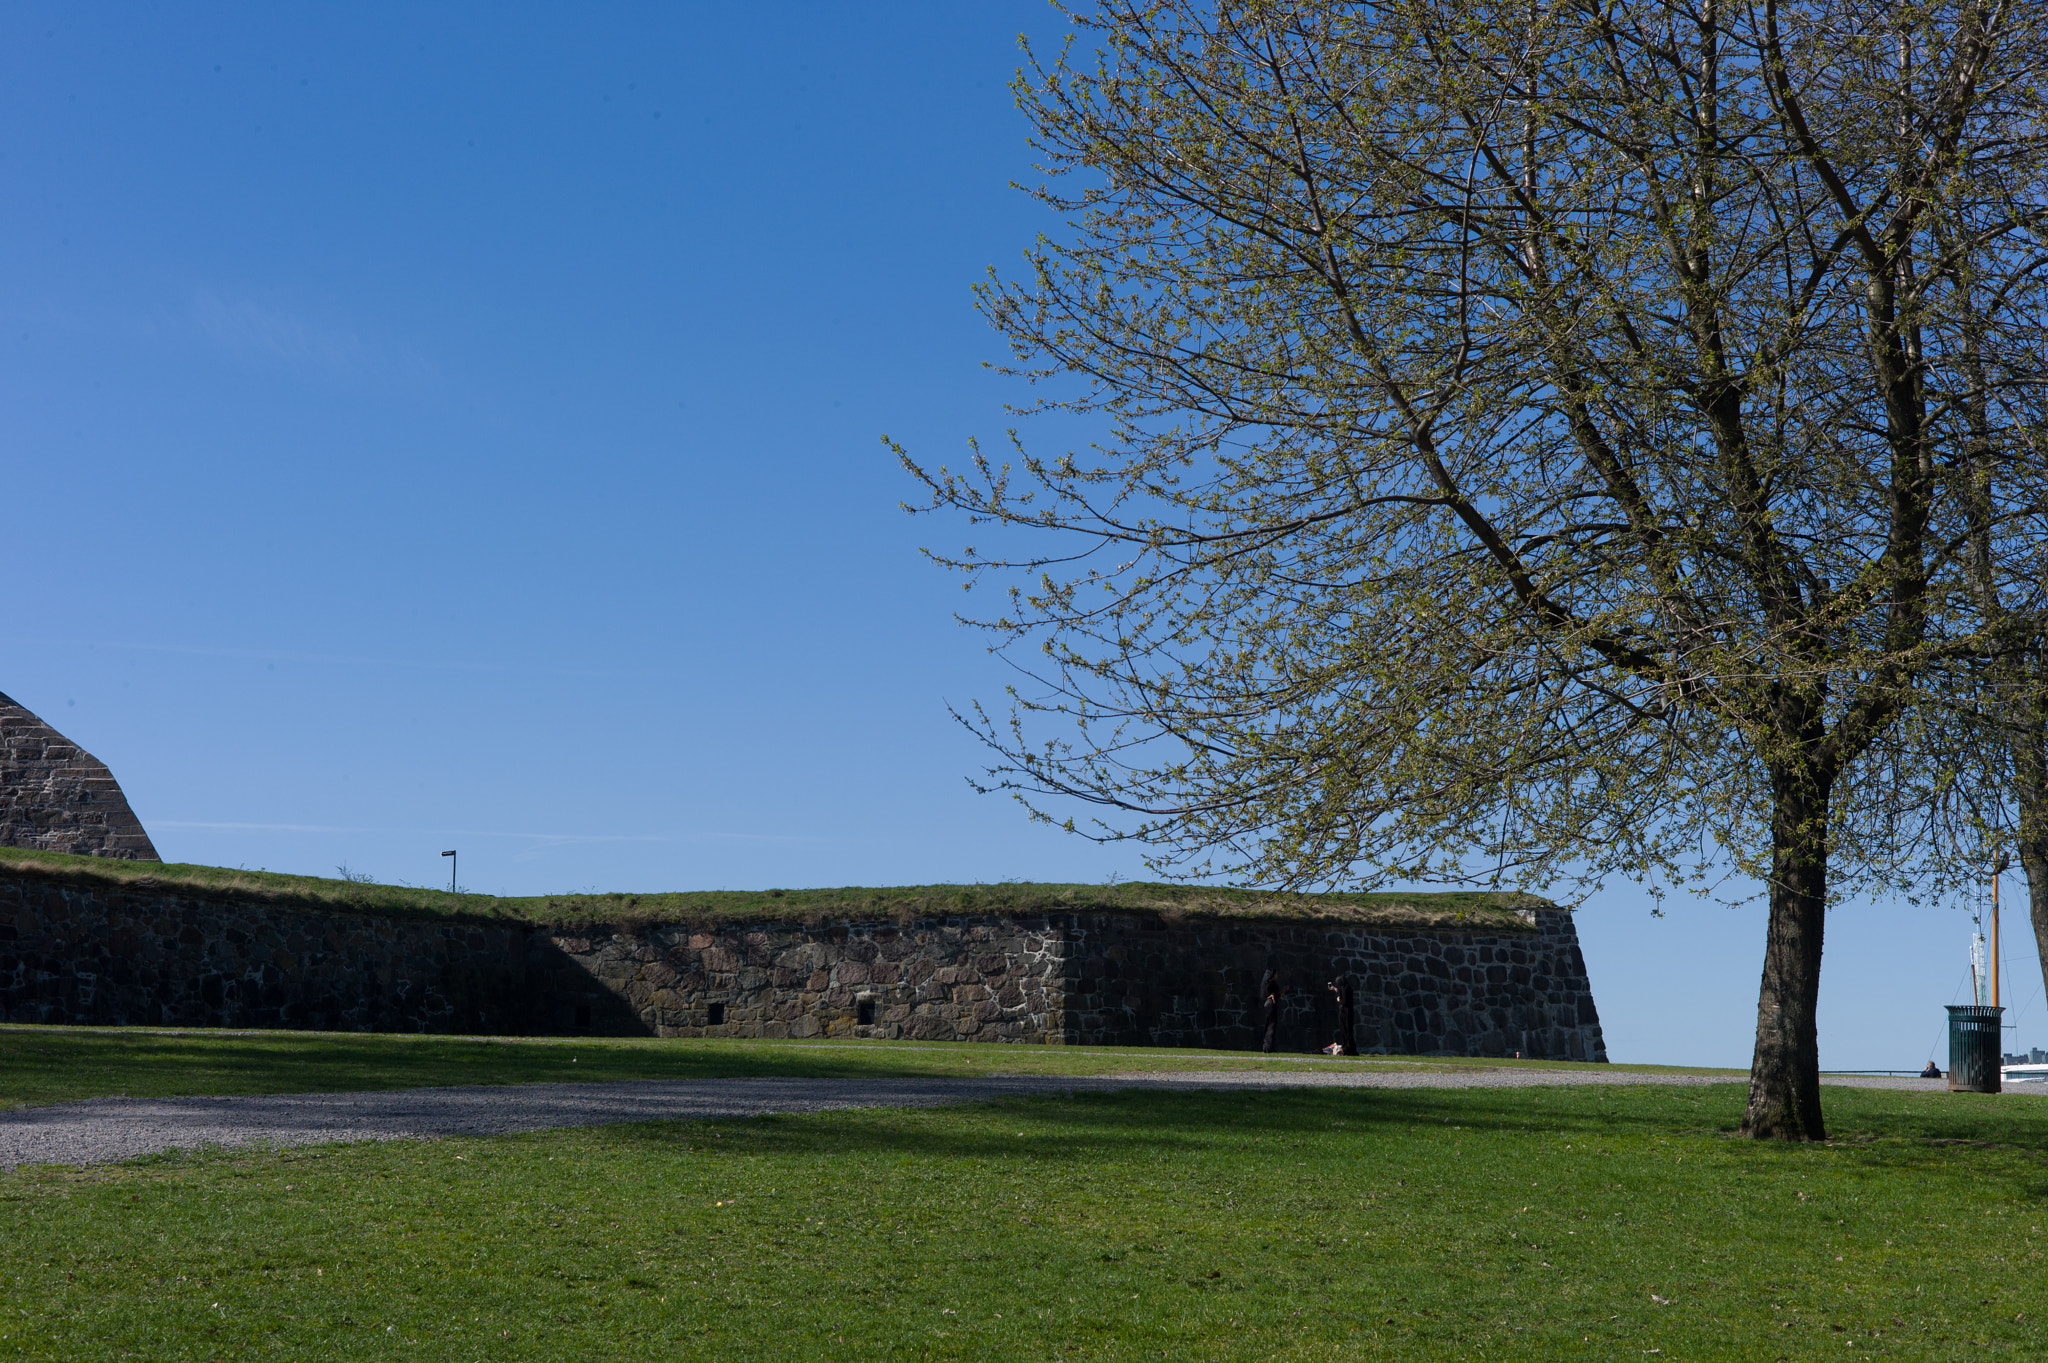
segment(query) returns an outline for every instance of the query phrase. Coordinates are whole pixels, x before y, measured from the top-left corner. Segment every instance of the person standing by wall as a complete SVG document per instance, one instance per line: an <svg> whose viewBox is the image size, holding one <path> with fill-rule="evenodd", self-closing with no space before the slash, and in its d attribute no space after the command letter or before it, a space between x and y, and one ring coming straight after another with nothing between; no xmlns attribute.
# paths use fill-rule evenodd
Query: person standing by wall
<svg viewBox="0 0 2048 1363"><path fill-rule="evenodd" d="M1337 1031L1335 1040L1327 1050L1334 1055L1356 1056L1358 1052L1355 1037L1356 1016L1355 995L1352 983L1348 976L1341 975L1329 982L1328 987L1335 996L1337 1003Z"/></svg>
<svg viewBox="0 0 2048 1363"><path fill-rule="evenodd" d="M1263 1019L1262 1052L1269 1053L1275 1051L1277 1045L1281 1008L1281 999L1284 989L1277 972L1267 971L1262 984L1262 1011Z"/></svg>

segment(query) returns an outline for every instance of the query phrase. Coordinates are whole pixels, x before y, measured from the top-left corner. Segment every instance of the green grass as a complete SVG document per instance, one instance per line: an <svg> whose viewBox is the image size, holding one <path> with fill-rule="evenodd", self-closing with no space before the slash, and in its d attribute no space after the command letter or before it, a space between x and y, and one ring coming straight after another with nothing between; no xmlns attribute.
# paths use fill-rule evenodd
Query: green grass
<svg viewBox="0 0 2048 1363"><path fill-rule="evenodd" d="M569 894L504 898L410 886L183 864L128 861L0 847L0 876L51 879L89 885L180 888L216 897L394 916L443 917L573 928L597 925L804 923L851 919L881 920L964 914L1025 914L1102 911L1188 918L1342 922L1416 928L1447 927L1517 932L1534 930L1515 910L1550 906L1548 901L1518 893L1472 892L1303 895L1220 887L1137 883L1094 885L1007 882L990 884L645 893Z"/></svg>
<svg viewBox="0 0 2048 1363"><path fill-rule="evenodd" d="M268 1031L176 1031L122 1028L58 1028L0 1025L0 1108L91 1098L366 1090L466 1084L708 1078L756 1075L828 1077L987 1074L1085 1075L1175 1070L1389 1068L1389 1061L1160 1048L1065 1048L977 1043L557 1038L528 1039ZM1496 1065L1600 1069L1574 1063L1426 1058L1426 1066Z"/></svg>
<svg viewBox="0 0 2048 1363"><path fill-rule="evenodd" d="M0 1359L629 1359L1241 1360L2041 1358L2048 1350L2048 1121L2032 1099L1829 1091L1835 1143L1798 1148L1733 1139L1741 1086L1691 1089L1122 1093L939 1109L853 1112L154 1160L98 1170L21 1170L0 1179Z"/></svg>

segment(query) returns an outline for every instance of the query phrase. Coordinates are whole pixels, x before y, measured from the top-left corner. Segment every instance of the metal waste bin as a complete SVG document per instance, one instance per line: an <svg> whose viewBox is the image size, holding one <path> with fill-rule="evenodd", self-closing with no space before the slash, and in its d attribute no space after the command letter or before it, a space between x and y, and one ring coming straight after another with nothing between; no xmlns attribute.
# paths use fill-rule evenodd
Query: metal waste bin
<svg viewBox="0 0 2048 1363"><path fill-rule="evenodd" d="M1949 1005L1949 1091L1999 1093L2002 1087L2002 1006Z"/></svg>

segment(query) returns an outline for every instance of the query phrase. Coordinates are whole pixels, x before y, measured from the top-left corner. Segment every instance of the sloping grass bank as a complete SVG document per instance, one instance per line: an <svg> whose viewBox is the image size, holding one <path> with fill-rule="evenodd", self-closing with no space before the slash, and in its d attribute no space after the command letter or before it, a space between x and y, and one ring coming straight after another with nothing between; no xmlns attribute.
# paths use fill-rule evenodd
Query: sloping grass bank
<svg viewBox="0 0 2048 1363"><path fill-rule="evenodd" d="M363 913L522 922L544 927L631 926L671 923L694 926L748 922L809 923L839 919L885 920L961 914L1028 914L1101 911L1155 915L1168 919L1236 919L1368 924L1395 927L1453 927L1515 932L1533 930L1516 910L1550 906L1548 901L1517 893L1474 892L1293 895L1218 887L1139 883L1092 885L1025 883L493 897L400 885L182 864L125 861L0 847L0 877L38 877L91 885L178 889L219 897Z"/></svg>
<svg viewBox="0 0 2048 1363"><path fill-rule="evenodd" d="M868 1111L150 1161L111 1169L0 1174L0 1357L28 1359L616 1359L1248 1360L2040 1358L2048 1349L2039 1287L2048 1276L2048 1129L2030 1100L1831 1091L1835 1143L1806 1149L1732 1139L1744 1092L1733 1084L1681 1090L1370 1091L1088 1095L948 1109Z"/></svg>

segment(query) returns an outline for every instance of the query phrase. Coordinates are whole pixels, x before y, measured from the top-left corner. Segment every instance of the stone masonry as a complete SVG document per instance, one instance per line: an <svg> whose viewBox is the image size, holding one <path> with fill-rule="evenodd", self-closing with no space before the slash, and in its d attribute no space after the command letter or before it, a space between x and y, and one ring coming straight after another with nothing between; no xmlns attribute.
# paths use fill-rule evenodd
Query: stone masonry
<svg viewBox="0 0 2048 1363"><path fill-rule="evenodd" d="M1337 1038L1338 1011L1329 981L1348 975L1356 991L1355 1045L1366 1053L1502 1056L1605 1061L1604 1040L1571 912L1544 906L1517 913L1533 931L1413 929L1283 922L1209 923L1106 915L1075 922L1065 930L1069 1029L1103 1044L1249 1048L1258 1044L1263 1020L1257 994L1268 970L1283 985L1280 1045L1289 1050L1316 1050Z"/></svg>
<svg viewBox="0 0 2048 1363"><path fill-rule="evenodd" d="M11 871L0 862L0 1020L17 1023L179 1026L501 1034L595 1031L632 1035L638 1022L617 999L567 962L546 936L522 926L343 912L323 907L265 903L149 886L69 883Z"/></svg>
<svg viewBox="0 0 2048 1363"><path fill-rule="evenodd" d="M1257 990L1269 970L1286 986L1280 1044L1289 1051L1315 1050L1336 1038L1337 1011L1327 981L1348 973L1357 991L1356 1046L1364 1052L1606 1060L1604 1041L1571 913L1548 907L1522 911L1530 930L1391 929L1268 921L1208 921L1113 913L931 918L910 922L650 930L552 938L562 952L625 1002L645 1032L666 1036L858 1037L1249 1049L1263 1030Z"/></svg>
<svg viewBox="0 0 2048 1363"><path fill-rule="evenodd" d="M1286 985L1280 1048L1311 1052L1335 1039L1336 1008L1325 982L1345 973L1357 989L1356 1046L1366 1052L1605 1060L1604 1042L1570 912L1541 906L1484 927L1396 928L1365 923L1196 918L1095 908L1036 915L983 913L878 921L544 930L509 921L396 915L141 882L108 883L0 864L0 1019L16 1023L267 1027L494 1034L875 1038L1252 1049L1260 1040L1259 983L1270 970Z"/></svg>
<svg viewBox="0 0 2048 1363"><path fill-rule="evenodd" d="M638 932L553 937L556 947L628 1004L646 1031L665 1036L815 1037L838 1036L1057 1043L1067 1039L1065 1008L1066 944L1063 925L1052 919L1003 916L964 916L815 926L747 925L716 929L660 927Z"/></svg>
<svg viewBox="0 0 2048 1363"><path fill-rule="evenodd" d="M0 693L0 845L132 860L157 861L159 856L108 768L17 702Z"/></svg>

